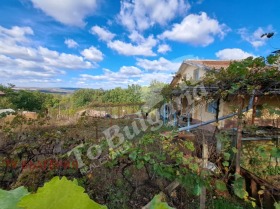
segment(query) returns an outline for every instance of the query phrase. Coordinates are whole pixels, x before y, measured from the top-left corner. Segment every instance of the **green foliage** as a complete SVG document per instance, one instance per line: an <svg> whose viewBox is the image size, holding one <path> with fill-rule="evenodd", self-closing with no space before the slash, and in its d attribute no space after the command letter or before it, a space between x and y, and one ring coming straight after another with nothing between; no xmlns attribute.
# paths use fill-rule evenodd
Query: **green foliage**
<svg viewBox="0 0 280 209"><path fill-rule="evenodd" d="M273 147L270 152L271 156L272 157L276 158L280 158L280 148L276 147Z"/></svg>
<svg viewBox="0 0 280 209"><path fill-rule="evenodd" d="M200 195L201 194L201 190L204 185L205 187L205 183L201 177L196 174L190 173L188 173L183 176L181 176L179 177L180 181L184 187L185 187L187 191L196 196Z"/></svg>
<svg viewBox="0 0 280 209"><path fill-rule="evenodd" d="M149 109L156 108L160 107L163 103L164 101L164 96L162 95L162 91L165 86L169 86L167 84L153 80L148 88L148 90L144 93L143 98L144 101L146 101L146 103Z"/></svg>
<svg viewBox="0 0 280 209"><path fill-rule="evenodd" d="M231 159L232 161L232 156L237 152L236 148L232 147L231 140L229 134L226 132L220 131L216 136L217 139L221 145L221 151L223 159L222 165L225 167L226 171L228 171L228 168L230 164Z"/></svg>
<svg viewBox="0 0 280 209"><path fill-rule="evenodd" d="M31 91L23 90L17 91L13 90L14 85L7 86L7 87L0 84L0 91L4 92L6 96L0 97L0 108L3 109L9 108L40 112L48 112L51 116L59 114L69 116L74 114L83 107L99 105L102 106L103 103L109 104L110 103L114 104L127 103L140 103L147 100L148 102L156 100L161 97L160 92L163 86L169 87L165 84L154 80L149 87L143 87L134 84L130 85L126 88L122 88L118 87L110 90L96 89L80 89L69 95L59 95L44 93L37 91ZM136 112L140 110L133 107L128 107L124 112ZM151 104L151 106L147 105L145 111L146 112L150 111L150 107L155 107L157 102ZM117 113L112 110L112 115Z"/></svg>
<svg viewBox="0 0 280 209"><path fill-rule="evenodd" d="M235 179L233 187L234 190L234 194L238 197L244 200L252 205L252 207L254 207L256 206L256 202L254 201L257 201L253 198L248 196L250 195L248 193L245 189L245 179L241 176L239 174L235 174Z"/></svg>
<svg viewBox="0 0 280 209"><path fill-rule="evenodd" d="M72 99L75 107L82 107L87 105L93 102L101 102L104 92L103 90L87 89L80 89L76 91L75 91L73 95L72 94Z"/></svg>
<svg viewBox="0 0 280 209"><path fill-rule="evenodd" d="M22 198L18 205L20 207L27 209L50 209L48 208L57 209L97 209L108 208L105 206L99 205L90 199L86 193L84 193L84 188L78 186L76 181L71 181L66 179L66 177L58 178L60 177L54 177L49 183L45 183L43 187L38 189L38 191L34 194L30 194Z"/></svg>
<svg viewBox="0 0 280 209"><path fill-rule="evenodd" d="M226 200L226 199L219 198L213 201L214 205L214 207L212 208L217 209L243 209L243 207L241 206L235 204L237 203L232 203Z"/></svg>
<svg viewBox="0 0 280 209"><path fill-rule="evenodd" d="M11 102L9 98L5 97L0 97L0 109L5 109L14 108L14 106L12 102Z"/></svg>
<svg viewBox="0 0 280 209"><path fill-rule="evenodd" d="M0 188L0 205L1 209L42 209L92 209L106 209L107 207L98 204L91 200L85 192L84 194L84 188L78 186L77 180L71 181L66 179L66 177L58 178L60 177L55 177L49 182L45 183L43 187L38 189L36 193L30 195L24 187L20 187L14 190L9 191L1 190ZM173 209L172 207L168 206L168 204L162 201L161 195L157 195L151 200L150 209ZM118 203L122 202L122 198L127 198L122 196L122 194L119 189L119 191L114 191L114 195L115 199L110 200ZM122 186L124 182L119 182L119 185Z"/></svg>
<svg viewBox="0 0 280 209"><path fill-rule="evenodd" d="M44 105L47 98L46 94L36 91L35 92L20 90L18 93L17 91L15 96L11 98L12 103L16 106L17 109L19 109L31 111L41 111L45 109L45 107Z"/></svg>
<svg viewBox="0 0 280 209"><path fill-rule="evenodd" d="M161 196L159 195L155 195L151 202L150 209L174 209L174 208L169 206L166 202L162 202L161 200Z"/></svg>
<svg viewBox="0 0 280 209"><path fill-rule="evenodd" d="M9 85L8 87L1 85L0 86L0 90L4 92L5 96L0 98L0 108L10 108L26 110L31 111L44 111L46 108L54 106L55 101L53 95L39 92L40 91L24 91L26 90L15 91L11 88L15 87L13 85Z"/></svg>
<svg viewBox="0 0 280 209"><path fill-rule="evenodd" d="M184 144L184 145L188 150L192 151L196 150L195 149L193 142L189 141L185 141Z"/></svg>
<svg viewBox="0 0 280 209"><path fill-rule="evenodd" d="M245 187L245 182L244 178L239 175L236 174L236 176L233 187L234 189L234 194L240 198L243 199L248 199L248 194L246 190L244 189Z"/></svg>
<svg viewBox="0 0 280 209"><path fill-rule="evenodd" d="M0 189L0 208L3 209L20 209L17 205L17 204L20 200L24 196L29 194L27 190L23 187L19 187L15 189L10 191L7 191Z"/></svg>
<svg viewBox="0 0 280 209"><path fill-rule="evenodd" d="M103 96L102 98L102 102L111 103L137 103L141 102L141 86L132 84L134 85L129 85L127 89L123 89L119 87L117 87L117 88L105 91Z"/></svg>
<svg viewBox="0 0 280 209"><path fill-rule="evenodd" d="M276 63L279 59L280 56L276 54L276 55L271 54L271 55L268 56L267 59L268 64L272 64Z"/></svg>
<svg viewBox="0 0 280 209"><path fill-rule="evenodd" d="M280 202L275 202L274 205L275 209L280 209Z"/></svg>
<svg viewBox="0 0 280 209"><path fill-rule="evenodd" d="M272 87L280 81L280 72L277 67L273 66L266 66L266 60L262 57L254 58L250 57L244 60L232 62L228 68L218 71L214 70L210 70L206 75L202 82L206 86L211 85L215 85L220 89L216 92L214 92L214 97L217 96L225 99L230 94L250 94L253 90L257 90L261 91L265 93L269 92L269 87ZM272 63L271 58L269 59Z"/></svg>
<svg viewBox="0 0 280 209"><path fill-rule="evenodd" d="M217 190L222 191L227 191L227 188L225 182L224 182L221 180L216 180L215 185Z"/></svg>
<svg viewBox="0 0 280 209"><path fill-rule="evenodd" d="M243 144L242 155L242 166L247 169L259 176L263 178L267 178L268 176L272 176L279 175L279 167L275 162L278 157L279 160L280 156L280 149L272 142L246 142Z"/></svg>

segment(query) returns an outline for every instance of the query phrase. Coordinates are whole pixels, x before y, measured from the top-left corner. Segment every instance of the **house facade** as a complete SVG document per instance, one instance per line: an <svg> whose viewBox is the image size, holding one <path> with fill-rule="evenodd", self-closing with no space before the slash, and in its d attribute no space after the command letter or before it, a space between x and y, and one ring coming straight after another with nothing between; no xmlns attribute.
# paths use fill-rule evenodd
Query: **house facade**
<svg viewBox="0 0 280 209"><path fill-rule="evenodd" d="M197 92L207 93L208 89L205 90L203 86L197 87L197 89L188 88L187 84L189 80L193 83L200 80L205 76L206 72L212 69L219 70L223 68L225 69L230 65L231 61L219 60L185 60L182 64L170 84L172 88L177 88L180 92L175 91L172 97L174 109L180 112L181 117L185 118L184 122L191 121L191 124L197 124L213 120L218 116L220 118L231 114L235 112L238 105L237 99L233 98L226 102L220 99L218 106L217 101L205 101ZM262 125L271 125L280 127L280 120L279 115L269 113L269 111L264 109L271 108L280 108L280 94L274 95L266 95L250 97L246 98L245 107L247 106L248 110L244 111L246 120L243 123L252 123ZM227 119L220 120L218 124L219 128L231 128L236 127L236 117L231 117ZM214 128L213 122L207 128ZM250 105L250 100L254 102ZM217 106L218 110L218 115L217 112Z"/></svg>

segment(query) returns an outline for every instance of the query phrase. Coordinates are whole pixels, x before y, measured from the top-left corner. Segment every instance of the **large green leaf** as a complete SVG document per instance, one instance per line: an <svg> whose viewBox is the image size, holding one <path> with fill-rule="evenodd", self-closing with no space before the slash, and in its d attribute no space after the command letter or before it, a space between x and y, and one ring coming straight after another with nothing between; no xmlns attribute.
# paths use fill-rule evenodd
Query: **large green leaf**
<svg viewBox="0 0 280 209"><path fill-rule="evenodd" d="M13 190L9 191L1 190L0 188L0 208L3 209L19 209L19 207L17 207L17 204L23 196L27 195L28 193L27 189L23 187L19 187Z"/></svg>
<svg viewBox="0 0 280 209"><path fill-rule="evenodd" d="M275 209L280 209L280 202L277 203L276 201L274 204Z"/></svg>
<svg viewBox="0 0 280 209"><path fill-rule="evenodd" d="M226 183L225 185L224 181L220 180L216 180L215 185L216 185L216 189L220 191L226 191L227 190Z"/></svg>
<svg viewBox="0 0 280 209"><path fill-rule="evenodd" d="M248 193L247 192L244 188L245 182L244 178L240 176L238 176L234 182L233 189L234 187L234 194L240 198L242 199L246 199L248 197Z"/></svg>
<svg viewBox="0 0 280 209"><path fill-rule="evenodd" d="M159 195L155 195L151 202L150 209L175 209L171 207L165 202L162 202L161 200L161 196Z"/></svg>
<svg viewBox="0 0 280 209"><path fill-rule="evenodd" d="M45 183L43 187L38 189L38 191L34 194L30 194L22 198L22 199L17 206L22 207L25 209L106 209L107 207L98 204L90 199L88 195L84 192L84 188L77 185L76 181L69 181L66 177L62 177L60 180L59 177L54 177L49 183Z"/></svg>

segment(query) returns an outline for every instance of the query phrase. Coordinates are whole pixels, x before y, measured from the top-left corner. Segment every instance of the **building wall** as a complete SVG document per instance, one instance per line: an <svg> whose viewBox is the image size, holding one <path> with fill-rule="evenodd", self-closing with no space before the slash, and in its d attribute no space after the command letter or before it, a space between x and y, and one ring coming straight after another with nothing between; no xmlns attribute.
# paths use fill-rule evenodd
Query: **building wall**
<svg viewBox="0 0 280 209"><path fill-rule="evenodd" d="M180 71L182 77L181 78L178 83L182 83L184 79L187 80L194 80L194 74L195 70L199 69L199 77L201 78L205 75L206 71L202 68L199 68L195 66L192 66L186 65L185 68L182 69L181 72Z"/></svg>
<svg viewBox="0 0 280 209"><path fill-rule="evenodd" d="M199 102L194 108L193 115L193 119L200 121L204 121L203 122L215 119L216 118L216 114L214 113L208 112L207 107L207 102L205 101L201 101L203 102ZM222 101L221 100L220 105L219 117L221 117L223 116L224 108L224 102ZM224 121L220 121L219 123L219 127L223 127L224 125Z"/></svg>

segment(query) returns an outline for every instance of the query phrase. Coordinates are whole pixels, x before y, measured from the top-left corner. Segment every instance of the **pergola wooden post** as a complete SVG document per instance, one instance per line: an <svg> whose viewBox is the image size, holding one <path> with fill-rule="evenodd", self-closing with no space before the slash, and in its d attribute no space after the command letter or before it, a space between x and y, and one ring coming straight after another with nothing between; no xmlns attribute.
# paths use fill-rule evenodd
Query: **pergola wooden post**
<svg viewBox="0 0 280 209"><path fill-rule="evenodd" d="M253 101L252 116L251 124L254 125L255 121L256 114L256 110L257 106L258 98L259 97L255 96Z"/></svg>

